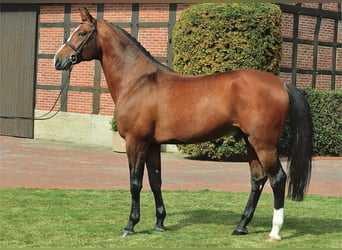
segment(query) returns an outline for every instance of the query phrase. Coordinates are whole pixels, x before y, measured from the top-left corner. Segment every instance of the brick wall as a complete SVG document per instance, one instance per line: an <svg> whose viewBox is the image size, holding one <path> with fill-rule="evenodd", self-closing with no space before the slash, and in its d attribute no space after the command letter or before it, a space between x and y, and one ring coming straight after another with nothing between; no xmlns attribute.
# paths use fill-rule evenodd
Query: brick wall
<svg viewBox="0 0 342 250"><path fill-rule="evenodd" d="M293 32L295 15L291 13L283 13L282 29L284 40L281 66L283 70L280 75L283 81L288 82L295 80L297 86L301 88L312 87L313 75L311 71L315 70L321 72L315 74L315 88L331 89L332 76L324 73L333 70L342 72L342 47L337 47L336 52L336 69L332 69L334 54L333 48L321 43L315 46L312 42L314 40L317 18L306 15L299 15L298 44L294 44ZM37 76L36 109L41 110L46 110L50 108L58 94L63 77L62 72L54 70L53 61L53 55L63 42L65 18L68 17L64 15L66 4L44 4L40 6L39 25L39 40L37 62ZM95 87L96 71L96 63L92 61L79 64L74 67L70 82L70 89L66 97L67 101L67 111L72 112L89 114L112 115L114 105L107 88L103 73L100 74L98 87ZM167 2L159 4L139 4L138 22L149 25L139 25L137 37L141 44L154 56L160 59L163 63L167 63L168 49L168 37L169 31L168 26L164 24L169 22L169 10L170 6ZM103 11L103 18L108 21L120 24L129 32L131 32L130 23L132 19L132 3L106 3L102 5ZM321 42L333 43L335 20L322 17L318 39ZM78 8L86 6L94 17L98 15L98 4L70 4L70 20L72 24L80 21ZM339 7L337 3L322 3L322 9L337 12ZM294 45L297 49L297 67L301 70L292 74ZM335 89L342 89L342 75L336 75L335 84ZM342 43L342 22L338 20L338 43ZM176 17L190 4L177 4ZM320 8L319 3L303 3L302 7L315 8ZM94 108L93 102L98 102L99 109ZM158 22L162 24L154 28L152 24ZM100 94L95 94L94 88L100 89ZM317 51L317 59L315 64L315 51ZM70 32L75 28L71 24Z"/></svg>
<svg viewBox="0 0 342 250"><path fill-rule="evenodd" d="M332 70L341 72L342 66L341 62L342 50L341 46L342 36L342 24L341 20L335 20L330 18L324 17L311 16L307 14L303 14L299 16L298 35L297 46L294 41L294 23L296 13L283 13L282 30L284 39L283 48L283 55L280 67L282 67L280 77L286 82L295 82L296 86L300 88L310 88L312 87L320 89L342 89L342 75L336 75L335 86L333 86L333 80L331 74ZM327 10L339 13L341 17L341 10L338 3L302 3L301 6L306 8ZM335 21L338 26L337 33L337 41L334 41ZM293 61L294 57L298 71L293 75ZM317 39L318 43L315 43L315 33L318 28ZM317 27L318 18L320 20L319 27ZM293 50L296 45L297 53ZM340 45L332 45L337 42ZM335 61L335 68L332 62ZM335 52L332 46L335 46Z"/></svg>

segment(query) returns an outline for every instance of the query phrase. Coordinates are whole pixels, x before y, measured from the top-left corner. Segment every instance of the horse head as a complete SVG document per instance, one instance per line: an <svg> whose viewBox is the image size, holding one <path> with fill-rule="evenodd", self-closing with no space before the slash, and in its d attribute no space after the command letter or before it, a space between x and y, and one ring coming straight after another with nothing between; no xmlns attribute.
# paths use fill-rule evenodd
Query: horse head
<svg viewBox="0 0 342 250"><path fill-rule="evenodd" d="M73 32L67 40L58 50L55 55L54 60L55 68L58 70L64 70L71 69L72 65L80 63L82 61L88 61L94 59L96 59L98 54L96 42L96 34L97 20L94 18L92 16L86 8L83 10L80 9L80 13L82 22L80 24Z"/></svg>

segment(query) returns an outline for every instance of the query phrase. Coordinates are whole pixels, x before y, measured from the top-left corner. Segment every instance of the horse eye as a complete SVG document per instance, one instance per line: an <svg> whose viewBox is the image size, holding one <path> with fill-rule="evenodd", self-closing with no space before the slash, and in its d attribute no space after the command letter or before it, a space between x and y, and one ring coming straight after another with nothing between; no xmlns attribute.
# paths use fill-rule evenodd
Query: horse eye
<svg viewBox="0 0 342 250"><path fill-rule="evenodd" d="M78 34L78 36L85 36L86 34L86 32L84 31L79 31Z"/></svg>

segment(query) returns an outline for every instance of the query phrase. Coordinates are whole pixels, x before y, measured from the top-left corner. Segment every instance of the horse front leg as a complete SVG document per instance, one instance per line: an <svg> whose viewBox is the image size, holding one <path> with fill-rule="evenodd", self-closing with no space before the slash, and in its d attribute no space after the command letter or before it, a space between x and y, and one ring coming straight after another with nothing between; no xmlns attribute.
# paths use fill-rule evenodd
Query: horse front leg
<svg viewBox="0 0 342 250"><path fill-rule="evenodd" d="M147 147L144 143L140 143L136 141L130 140L126 140L126 148L129 166L130 180L131 204L131 209L129 218L128 223L123 232L121 237L125 237L130 234L134 234L134 226L139 222L140 218L140 194L143 184L144 165L146 160Z"/></svg>
<svg viewBox="0 0 342 250"><path fill-rule="evenodd" d="M161 166L160 145L156 144L151 146L148 152L147 157L146 165L147 165L149 180L152 192L153 192L155 201L156 211L156 220L155 231L165 231L164 220L166 216L166 212L162 196L161 189L162 182L161 175Z"/></svg>

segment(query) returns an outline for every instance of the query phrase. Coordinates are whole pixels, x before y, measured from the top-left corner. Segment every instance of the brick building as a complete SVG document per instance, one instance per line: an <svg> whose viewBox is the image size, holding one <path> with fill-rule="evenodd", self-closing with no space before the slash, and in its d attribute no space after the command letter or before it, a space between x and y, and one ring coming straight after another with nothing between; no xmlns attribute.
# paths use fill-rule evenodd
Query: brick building
<svg viewBox="0 0 342 250"><path fill-rule="evenodd" d="M119 25L130 33L158 60L172 67L171 31L180 13L191 5L185 1L138 1L124 1L120 0L106 1L82 1L87 3L83 4L70 0L47 4L42 1L12 1L1 0L0 3L26 2L35 3L36 23L36 50L34 54L36 61L34 86L33 105L36 115L51 108L66 78L66 73L54 70L53 59L55 53L62 43L80 22L79 7L87 7L94 17ZM286 82L290 82L301 88L336 89L342 89L342 24L341 3L319 3L279 4L283 12L282 30L284 39L280 78ZM69 90L62 93L61 100L57 104L55 109L59 108L63 102L61 110L71 114L106 117L106 127L108 122L108 117L112 115L114 109L114 105L107 88L99 62L92 61L79 64L74 67L71 77ZM57 126L57 117L51 122L35 122L34 129L35 136L40 135L40 131L52 126ZM50 135L49 138L64 134L60 131ZM95 126L92 120L90 127ZM66 121L64 116L62 123Z"/></svg>
<svg viewBox="0 0 342 250"><path fill-rule="evenodd" d="M64 34L68 37L69 31L73 29L79 20L78 8L86 6L94 16L122 26L129 32L154 56L159 60L171 66L172 51L169 38L174 20L189 4L156 3L143 3L139 4L125 3L105 3L103 4L73 4L41 5L39 19L39 34L37 84L37 102L36 109L43 110L48 109L52 106L54 99L58 94L58 88L52 86L60 86L62 78L62 73L54 70L53 66L53 55L60 46ZM282 27L284 40L283 49L283 58L281 62L281 72L280 77L287 82L294 82L299 88L312 87L323 89L342 89L342 27L341 18L337 20L327 16L332 12L341 15L341 4L335 3L302 3L301 6L288 6L282 5L283 11L283 22ZM112 115L114 105L108 92L103 74L97 69L98 65L94 61L80 64L74 67L70 83L71 88L67 95L67 106L66 111L71 112L91 114ZM299 15L295 13L295 7L307 10L307 14ZM317 16L310 16L309 10L317 11ZM294 25L296 18L298 26ZM338 35L334 37L337 28ZM319 41L314 41L316 36ZM293 76L292 71L297 71Z"/></svg>

